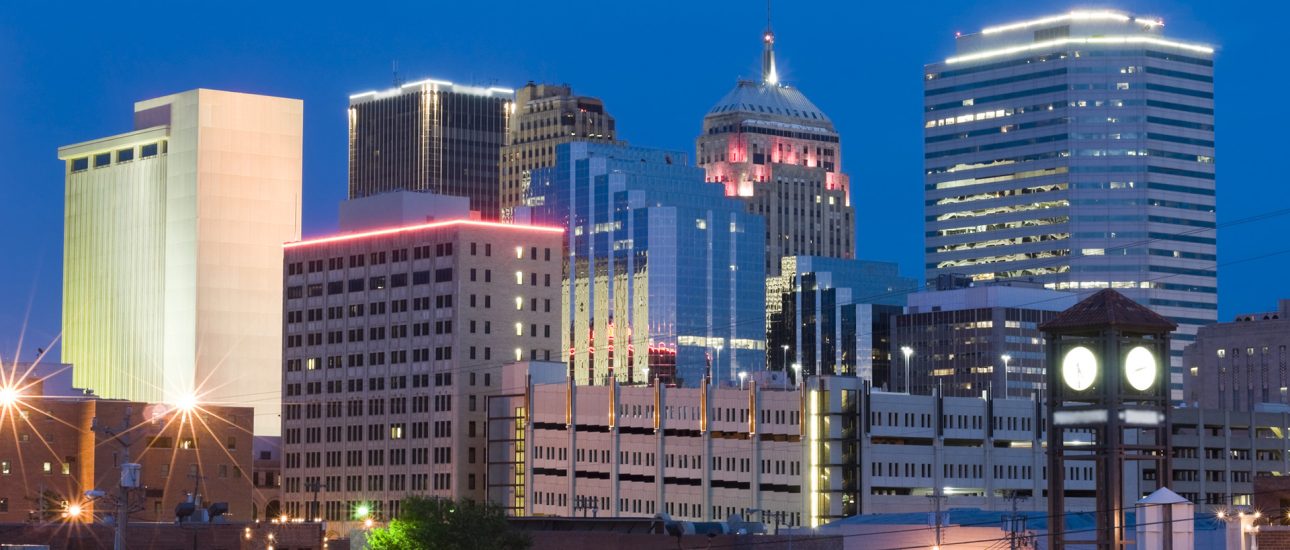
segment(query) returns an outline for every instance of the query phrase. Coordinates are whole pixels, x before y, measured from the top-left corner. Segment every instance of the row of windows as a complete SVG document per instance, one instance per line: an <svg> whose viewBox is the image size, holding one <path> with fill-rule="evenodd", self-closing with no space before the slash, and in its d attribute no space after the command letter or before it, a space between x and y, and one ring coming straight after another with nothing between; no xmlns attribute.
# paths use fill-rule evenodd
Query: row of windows
<svg viewBox="0 0 1290 550"><path fill-rule="evenodd" d="M926 74L926 80L933 80L941 78L949 78L1006 68L1028 66L1039 63L1054 62L1068 59L1071 54L1063 51L1000 61L985 64L973 65ZM1102 57L1133 57L1145 55L1150 58L1190 64L1205 67L1213 67L1213 60L1147 49L1095 49L1076 53L1091 58ZM1084 73L1083 67L1075 66L1071 72ZM1169 76L1178 76L1169 71L1160 73Z"/></svg>
<svg viewBox="0 0 1290 550"><path fill-rule="evenodd" d="M71 173L83 172L90 169L91 165L96 169L112 165L114 160L116 164L132 162L136 157L143 159L154 157L166 153L167 141L159 142L94 154L90 157L78 157L68 161L68 168Z"/></svg>

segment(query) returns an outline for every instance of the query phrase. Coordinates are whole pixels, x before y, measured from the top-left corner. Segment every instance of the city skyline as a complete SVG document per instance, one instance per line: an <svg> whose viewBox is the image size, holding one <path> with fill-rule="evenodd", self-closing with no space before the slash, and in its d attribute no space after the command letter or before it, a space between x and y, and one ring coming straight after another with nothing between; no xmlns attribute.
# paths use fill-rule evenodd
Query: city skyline
<svg viewBox="0 0 1290 550"><path fill-rule="evenodd" d="M422 44L396 28L385 43L359 47L340 39L374 32L381 20L361 18L340 29L328 24L303 22L289 34L259 46L284 45L273 52L258 52L255 39L214 51L214 37L174 51L132 55L150 41L122 41L108 45L106 58L148 60L105 73L96 68L51 75L45 55L61 56L96 34L78 21L64 22L67 44L27 38L22 33L50 31L40 25L25 25L10 13L0 26L10 28L17 54L0 63L7 118L20 130L0 139L18 182L0 214L7 233L37 235L8 247L20 266L0 277L10 289L2 303L0 349L12 355L24 325L30 329L21 351L27 359L57 335L59 291L57 283L61 184L53 147L113 132L127 122L112 106L199 86L303 98L306 102L304 235L326 234L336 227L334 204L344 197L344 106L349 95L391 82L390 60L397 60L406 79L431 77L516 88L527 80L564 83L613 105L622 139L638 145L689 151L703 114L734 77L755 77L760 63L756 45L765 19L762 5L745 6L671 6L658 11L605 13L606 21L639 19L613 54L582 49L571 58L576 41L525 50L502 29L487 39L454 40L455 32L470 33L469 23ZM856 212L858 258L899 261L904 273L920 272L921 123L921 66L952 56L952 32L975 32L986 26L1074 8L1079 4L1053 3L1033 8L998 2L974 7L942 6L935 17L902 12L844 11L840 21L821 22L783 8L775 13L777 68L785 81L803 86L849 138L844 148ZM1258 200L1259 190L1270 192L1276 182L1254 161L1273 144L1250 128L1278 126L1279 113L1231 109L1247 103L1251 80L1271 86L1279 76L1255 71L1250 62L1271 34L1250 31L1277 17L1247 18L1246 13L1229 7L1199 8L1163 2L1135 2L1113 6L1126 11L1164 17L1170 34L1219 46L1217 109L1223 130L1218 137L1220 233L1225 245L1219 259L1224 264L1276 253L1281 249L1252 237L1276 229L1281 218L1224 228L1224 223L1279 209L1278 201ZM1220 268L1220 321L1254 309L1285 293L1260 274L1290 264L1285 255ZM701 42L713 54L685 62L697 41L649 41L650 26L699 37L703 19L718 16L730 20L724 40ZM899 19L915 25L898 33L875 24L841 38L822 31L875 17ZM642 83L661 79L680 89L661 103L640 88ZM883 56L867 55L899 35L910 46ZM583 62L588 55L618 61L616 66ZM314 51L309 45L332 44L351 49ZM20 46L37 44L48 48L24 53ZM317 58L296 64L297 55ZM30 303L31 321L22 321Z"/></svg>

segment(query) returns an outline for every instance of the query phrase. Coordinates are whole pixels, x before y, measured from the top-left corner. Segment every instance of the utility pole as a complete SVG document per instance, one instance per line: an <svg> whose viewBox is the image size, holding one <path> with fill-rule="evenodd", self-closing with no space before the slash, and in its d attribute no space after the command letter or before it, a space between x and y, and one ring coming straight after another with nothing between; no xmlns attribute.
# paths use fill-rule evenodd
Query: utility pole
<svg viewBox="0 0 1290 550"><path fill-rule="evenodd" d="M1013 489L1008 497L1011 502L1011 514L1004 523L1008 529L1009 546L1010 550L1018 550L1021 534L1025 529L1025 518L1019 514L1018 509L1019 502L1025 498L1020 496L1017 491Z"/></svg>
<svg viewBox="0 0 1290 550"><path fill-rule="evenodd" d="M109 427L93 426L94 430L111 439L115 440L121 448L119 461L121 470L120 482L118 486L116 521L114 536L114 550L126 550L125 535L128 524L130 508L129 503L129 490L138 486L139 478L139 465L130 462L130 448L134 441L133 437L127 438L124 434L128 433L131 427L130 419L132 412L132 406L127 405L124 410L121 427L115 430Z"/></svg>
<svg viewBox="0 0 1290 550"><path fill-rule="evenodd" d="M326 484L319 481L306 481L305 486L306 491L312 491L313 495L312 514L305 520L310 521L314 520L310 518L319 518L319 492L324 489L329 490L333 490Z"/></svg>
<svg viewBox="0 0 1290 550"><path fill-rule="evenodd" d="M941 494L941 489L939 486L934 489L934 495L927 495L933 502L933 508L934 512L933 523L935 530L935 548L940 549L942 542L942 526L941 499L945 497Z"/></svg>

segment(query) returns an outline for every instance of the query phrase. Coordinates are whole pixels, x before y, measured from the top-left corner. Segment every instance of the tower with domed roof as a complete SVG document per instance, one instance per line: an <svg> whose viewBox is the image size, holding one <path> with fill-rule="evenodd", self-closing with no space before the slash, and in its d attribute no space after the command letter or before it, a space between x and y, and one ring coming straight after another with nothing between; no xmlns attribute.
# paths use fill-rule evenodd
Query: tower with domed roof
<svg viewBox="0 0 1290 550"><path fill-rule="evenodd" d="M781 82L773 50L775 38L769 23L763 35L761 80L740 80L704 117L701 134L696 141L696 163L706 171L706 181L723 185L728 196L741 198L749 211L766 217L767 264L767 276L780 275L780 259L791 255L854 258L854 215L849 199L849 180L841 171L840 138L831 120L798 89Z"/></svg>

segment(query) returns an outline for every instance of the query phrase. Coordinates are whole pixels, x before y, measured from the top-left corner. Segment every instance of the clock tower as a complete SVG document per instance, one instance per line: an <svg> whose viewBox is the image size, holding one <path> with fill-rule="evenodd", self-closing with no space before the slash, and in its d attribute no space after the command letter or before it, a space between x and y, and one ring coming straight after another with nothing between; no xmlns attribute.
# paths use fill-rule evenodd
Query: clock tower
<svg viewBox="0 0 1290 550"><path fill-rule="evenodd" d="M1051 548L1060 549L1069 544L1094 545L1100 550L1120 550L1126 546L1124 513L1126 486L1135 486L1139 479L1154 479L1160 487L1169 481L1169 335L1178 325L1115 291L1107 288L1094 294L1040 326L1047 340L1047 405L1048 503ZM1067 473L1092 466L1096 482L1096 529L1092 539L1088 535L1066 537L1062 520L1068 512L1063 498ZM1133 494L1130 503L1144 495Z"/></svg>

